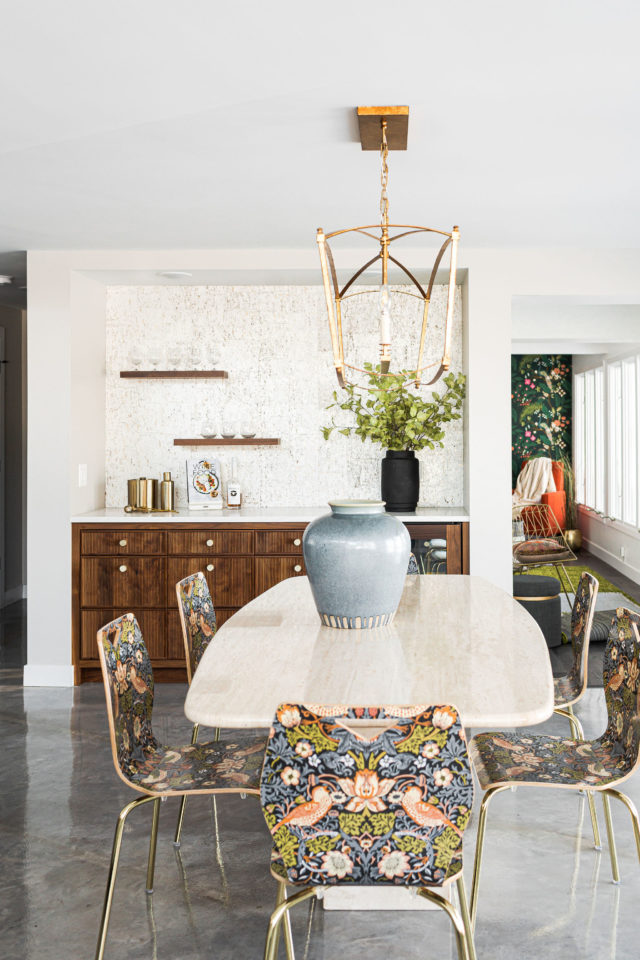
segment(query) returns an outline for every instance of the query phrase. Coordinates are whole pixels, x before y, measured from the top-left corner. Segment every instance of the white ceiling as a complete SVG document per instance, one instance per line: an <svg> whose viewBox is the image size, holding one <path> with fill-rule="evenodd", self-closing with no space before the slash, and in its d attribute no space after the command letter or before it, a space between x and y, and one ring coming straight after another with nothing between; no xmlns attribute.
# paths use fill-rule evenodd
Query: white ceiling
<svg viewBox="0 0 640 960"><path fill-rule="evenodd" d="M52 248L142 248L301 247L313 245L317 225L329 230L377 219L378 165L377 154L360 152L353 109L358 103L410 104L409 151L391 155L391 219L447 228L460 223L463 243L472 246L524 245L640 247L639 140L640 7L629 0L539 0L535 3L494 0L364 2L235 2L144 0L105 3L65 0L64 5L27 1L4 5L0 54L0 251Z"/></svg>

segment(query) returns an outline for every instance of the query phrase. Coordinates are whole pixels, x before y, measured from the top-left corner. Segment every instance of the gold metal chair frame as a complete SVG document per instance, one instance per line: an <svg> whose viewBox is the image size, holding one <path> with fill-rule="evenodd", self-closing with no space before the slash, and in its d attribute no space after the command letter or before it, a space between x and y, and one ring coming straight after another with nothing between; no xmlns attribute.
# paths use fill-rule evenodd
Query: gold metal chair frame
<svg viewBox="0 0 640 960"><path fill-rule="evenodd" d="M185 649L185 654L188 686L190 686L192 681L191 665L189 645L188 630L180 597L180 581L175 585L180 621ZM176 848L179 848L181 844L181 835L187 800L188 798L186 793L181 799L175 834L173 843ZM198 738L200 725L199 723L195 723L192 730L191 745L195 744ZM220 740L220 728L214 728L213 742ZM213 798L214 810L217 816L215 795ZM204 574L200 573L203 578Z"/></svg>
<svg viewBox="0 0 640 960"><path fill-rule="evenodd" d="M513 556L513 571L517 574L524 573L530 568L545 566L552 566L556 568L560 584L571 609L573 604L568 593L573 593L573 586L564 564L575 562L577 558L567 541L555 515L547 504L539 504L528 504L522 508L515 508L514 517L523 520L525 527L525 540L540 539L554 540L563 547L564 553L561 559L555 560L551 556L541 560L533 558L520 562Z"/></svg>
<svg viewBox="0 0 640 960"><path fill-rule="evenodd" d="M103 960L117 874L126 820L132 811L146 803L153 802L153 809L149 849L147 863L146 890L147 896L153 893L159 819L161 802L165 802L169 797L179 795L181 800L177 834L179 847L179 832L184 814L185 793L158 794L150 790L144 792L127 781L118 765L112 712L109 706L111 702L106 672L105 656L101 641L101 629L97 633L99 655L105 689L112 756L116 772L121 780L129 787L144 794L124 805L119 814L116 825L96 949L95 960ZM198 791L199 796L210 795L214 802L214 819L217 828L217 809L215 805L215 793L235 793L236 791L223 788L219 790L213 788L206 791ZM285 943L288 960L295 960L293 950L290 927L285 927ZM194 724L191 743L195 743L198 735L199 724ZM240 793L243 797L248 794Z"/></svg>
<svg viewBox="0 0 640 960"><path fill-rule="evenodd" d="M602 795L602 799L606 825L613 883L620 884L620 876L618 859L610 807L610 797L617 799L626 807L631 817L636 845L637 854L640 862L640 819L637 808L631 799L621 791L612 787L604 787L594 790ZM487 815L489 804L495 795L511 788L511 784L496 784L486 789L481 803L474 861L470 908L472 928L475 928L478 902L479 886L486 828ZM559 787L549 783L549 788L564 789L573 789L567 786ZM576 792L581 788L575 787ZM526 784L517 784L518 787Z"/></svg>
<svg viewBox="0 0 640 960"><path fill-rule="evenodd" d="M425 887L416 888L417 894L435 904L447 914L454 929L456 940L458 960L476 960L472 919L468 905L462 871L448 883L455 881L459 904L458 911L448 899L431 888ZM289 912L291 908L312 897L323 898L326 887L307 887L287 898L286 883L279 879L275 908L270 918L265 947L264 960L277 960L278 949L280 937L281 925L284 924L286 943L291 939L291 930Z"/></svg>

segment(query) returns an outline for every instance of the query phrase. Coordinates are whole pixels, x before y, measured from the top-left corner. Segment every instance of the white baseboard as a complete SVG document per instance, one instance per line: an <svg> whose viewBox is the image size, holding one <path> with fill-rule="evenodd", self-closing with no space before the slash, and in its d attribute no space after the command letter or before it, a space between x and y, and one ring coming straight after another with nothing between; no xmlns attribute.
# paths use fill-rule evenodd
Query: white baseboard
<svg viewBox="0 0 640 960"><path fill-rule="evenodd" d="M622 560L614 554L605 548L583 537L583 544L588 551L600 559L604 561L619 572L623 574L640 585L640 569Z"/></svg>
<svg viewBox="0 0 640 960"><path fill-rule="evenodd" d="M24 676L23 685L26 687L70 687L74 685L74 671L72 665L26 664L24 668Z"/></svg>
<svg viewBox="0 0 640 960"><path fill-rule="evenodd" d="M27 589L26 585L22 584L5 591L1 606L3 607L26 598L27 596Z"/></svg>

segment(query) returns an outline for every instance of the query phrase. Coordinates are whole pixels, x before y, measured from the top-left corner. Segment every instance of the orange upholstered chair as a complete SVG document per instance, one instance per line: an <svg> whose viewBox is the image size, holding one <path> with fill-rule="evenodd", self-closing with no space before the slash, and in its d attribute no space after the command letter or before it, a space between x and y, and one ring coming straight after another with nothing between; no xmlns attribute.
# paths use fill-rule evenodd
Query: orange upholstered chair
<svg viewBox="0 0 640 960"><path fill-rule="evenodd" d="M550 511L556 519L559 525L561 530L565 530L566 516L566 496L564 486L564 468L562 462L552 461L552 472L556 490L553 492L542 494L541 503L548 505ZM536 531L536 535L541 536L549 536L556 532L550 530L546 532L542 531ZM530 457L522 461L521 468L522 470ZM526 506L522 513L526 513Z"/></svg>

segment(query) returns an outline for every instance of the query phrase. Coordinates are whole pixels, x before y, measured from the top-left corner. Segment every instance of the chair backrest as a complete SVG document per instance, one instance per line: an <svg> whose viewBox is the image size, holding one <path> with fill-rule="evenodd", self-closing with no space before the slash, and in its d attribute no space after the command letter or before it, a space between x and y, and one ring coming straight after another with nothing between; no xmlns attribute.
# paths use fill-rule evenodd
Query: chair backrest
<svg viewBox="0 0 640 960"><path fill-rule="evenodd" d="M618 608L612 622L604 656L603 677L608 719L607 728L601 740L610 757L617 758L617 766L621 777L627 776L640 766L640 615L625 608Z"/></svg>
<svg viewBox="0 0 640 960"><path fill-rule="evenodd" d="M113 759L118 773L129 783L137 768L158 746L152 732L152 715L154 688L153 674L150 659L137 621L133 613L128 613L102 627L96 634L105 690Z"/></svg>
<svg viewBox="0 0 640 960"><path fill-rule="evenodd" d="M583 571L579 579L575 594L571 617L571 640L573 648L573 661L569 676L584 692L588 679L588 671L587 667L589 644L595 610L599 584L598 580L587 571Z"/></svg>
<svg viewBox="0 0 640 960"><path fill-rule="evenodd" d="M468 823L473 801L473 781L464 732L456 709L449 705L399 708L402 717L389 715L394 708L347 708L340 717L321 716L321 708L283 703L277 710L267 745L261 783L262 810L273 837L274 855L282 861L290 882L317 885L353 883L357 884L438 885L461 870L462 835ZM348 728L352 717L378 720L383 732L368 740L366 728Z"/></svg>
<svg viewBox="0 0 640 960"><path fill-rule="evenodd" d="M216 615L206 578L202 572L198 572L183 579L176 584L176 590L185 647L188 681L190 683L204 653L216 632Z"/></svg>
<svg viewBox="0 0 640 960"><path fill-rule="evenodd" d="M420 573L419 569L417 559L414 553L410 553L409 562L408 564L407 575L416 575Z"/></svg>

